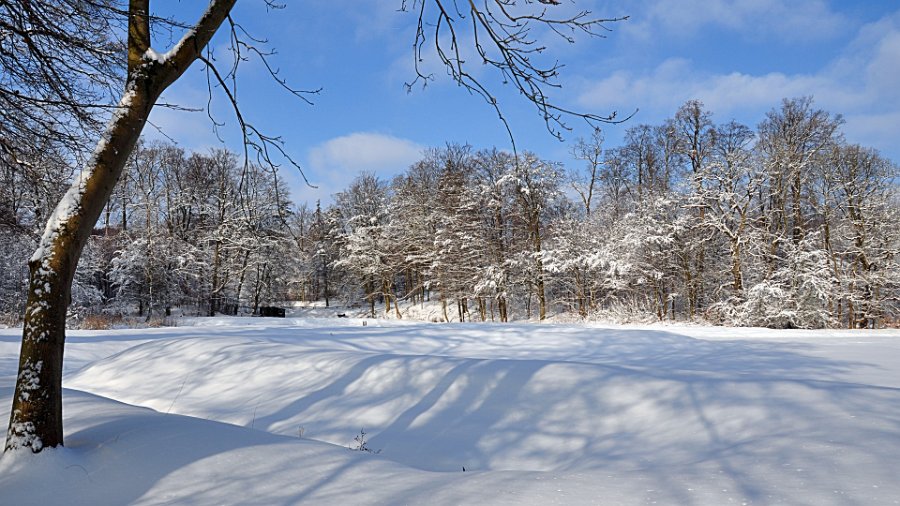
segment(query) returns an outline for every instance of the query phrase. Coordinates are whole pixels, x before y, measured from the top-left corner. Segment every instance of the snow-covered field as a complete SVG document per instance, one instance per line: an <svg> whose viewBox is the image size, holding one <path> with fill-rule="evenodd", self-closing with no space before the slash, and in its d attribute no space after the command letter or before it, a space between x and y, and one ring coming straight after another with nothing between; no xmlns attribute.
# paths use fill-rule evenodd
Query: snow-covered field
<svg viewBox="0 0 900 506"><path fill-rule="evenodd" d="M900 331L783 331L702 327L640 327L549 325L414 324L329 318L243 319L216 318L180 322L183 326L165 329L70 332L66 353L65 394L66 448L0 458L0 505L243 504L602 504L723 504L859 505L900 504ZM0 420L8 419L20 330L0 329ZM349 450L362 430L370 452Z"/></svg>

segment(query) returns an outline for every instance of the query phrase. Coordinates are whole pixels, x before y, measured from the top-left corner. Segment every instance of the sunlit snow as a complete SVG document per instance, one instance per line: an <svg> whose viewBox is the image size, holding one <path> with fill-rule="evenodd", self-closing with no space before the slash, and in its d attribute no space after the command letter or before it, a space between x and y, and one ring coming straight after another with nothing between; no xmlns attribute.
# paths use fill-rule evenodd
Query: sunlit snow
<svg viewBox="0 0 900 506"><path fill-rule="evenodd" d="M661 504L896 504L900 496L900 331L781 331L706 327L452 324L437 325L321 318L216 318L179 321L179 328L69 333L65 378L66 448L0 458L0 504ZM13 393L20 329L0 330L0 390L7 411ZM349 450L362 430L371 453Z"/></svg>

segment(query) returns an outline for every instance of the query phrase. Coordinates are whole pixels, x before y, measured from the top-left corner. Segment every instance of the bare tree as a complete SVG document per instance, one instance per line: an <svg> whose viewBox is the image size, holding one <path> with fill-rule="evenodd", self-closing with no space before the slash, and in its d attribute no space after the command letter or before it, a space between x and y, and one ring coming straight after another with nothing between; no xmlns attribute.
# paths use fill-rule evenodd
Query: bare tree
<svg viewBox="0 0 900 506"><path fill-rule="evenodd" d="M571 177L571 185L581 199L586 216L590 217L593 198L600 183L603 166L603 137L600 130L594 130L590 140L578 139L571 152L575 158L587 162L583 172L572 172Z"/></svg>
<svg viewBox="0 0 900 506"><path fill-rule="evenodd" d="M890 245L893 234L883 227L893 227L890 206L892 183L898 175L898 167L874 151L857 145L842 145L834 148L828 176L833 177L837 183L836 210L844 223L836 229L842 246L843 268L834 274L846 284L840 292L845 299L846 311L846 323L849 328L874 328L885 306L885 288L890 285L892 274L896 276L896 253Z"/></svg>
<svg viewBox="0 0 900 506"><path fill-rule="evenodd" d="M117 0L63 0L56 2L13 0L0 3L0 69L0 112L3 120L0 132L0 146L16 160L15 148L24 144L24 135L52 131L72 145L81 139L72 133L99 122L95 109L108 108L113 112L85 166L48 220L39 246L29 262L30 283L18 374L5 450L28 449L34 452L63 444L61 382L66 317L74 274L81 252L161 94L197 59L205 64L211 87L219 86L233 107L243 137L245 168L252 153L260 164L275 168L271 156L281 155L294 165L279 138L265 135L245 120L238 106L236 82L237 64L249 55L258 56L277 83L303 101L305 91L291 88L268 63L268 53L229 15L237 0L210 0L200 19L191 25L152 16L149 0L129 0L126 7ZM588 11L556 17L549 13L559 7L557 0L490 0L464 3L451 0L409 0L400 5L419 12L415 43L417 64L427 39L425 26L434 19L434 46L439 60L446 65L453 80L483 97L499 112L497 100L482 83L467 71L456 30L471 23L475 50L484 63L494 67L537 108L554 136L566 127L562 116L571 115L592 123L615 121L615 117L578 113L555 104L544 90L557 86L558 63L541 66L535 59L545 49L535 44L533 27L544 27L571 42L576 31L594 35L610 20L594 19ZM206 47L224 23L229 32L235 65L220 73ZM152 46L153 27L162 25L184 30L184 36L167 52L158 52ZM124 44L114 36L127 28ZM120 96L115 105L102 96ZM263 0L268 7L279 8L274 0ZM123 72L125 85L120 95L118 90Z"/></svg>
<svg viewBox="0 0 900 506"><path fill-rule="evenodd" d="M63 445L61 384L66 314L71 297L72 281L81 252L160 94L195 61L229 13L236 0L213 0L197 22L172 49L161 55L152 50L148 0L130 0L128 7L127 74L124 92L91 157L48 221L37 250L29 262L30 280L18 374L5 450L27 448L38 453L42 448ZM57 64L51 53L48 60L37 63L41 70L48 73L47 85L54 81Z"/></svg>
<svg viewBox="0 0 900 506"><path fill-rule="evenodd" d="M728 239L732 279L731 287L734 294L741 295L744 287L742 269L743 250L747 241L747 231L754 211L755 199L761 180L755 165L750 146L755 136L748 127L733 121L715 128L717 141L714 147L713 160L703 177L706 182L702 195L703 201L709 206L704 222Z"/></svg>
<svg viewBox="0 0 900 506"><path fill-rule="evenodd" d="M562 66L557 60L542 58L547 48L538 43L535 33L549 31L569 43L574 43L578 33L597 37L609 30L609 25L628 18L596 18L589 10L565 10L559 0L403 0L401 10L416 11L418 18L414 47L417 77L406 86L410 89L417 83L425 84L435 77L424 73L418 63L424 60L427 44L431 44L439 60L443 63L452 79L470 92L481 97L493 108L509 132L511 141L515 145L512 133L497 98L484 81L471 73L466 54L466 39L472 39L474 46L474 61L497 70L504 84L510 84L535 106L551 134L562 141L562 131L570 130L566 118L582 119L595 128L601 124L621 122L616 113L601 115L580 112L564 107L550 96L550 91L559 87L559 72Z"/></svg>
<svg viewBox="0 0 900 506"><path fill-rule="evenodd" d="M687 233L691 236L688 242L691 246L682 261L684 282L686 289L689 315L692 319L700 308L705 290L703 280L707 270L706 253L710 239L703 226L706 219L707 205L701 197L706 183L705 178L706 170L716 142L716 132L709 112L699 100L689 100L676 111L674 122L675 134L679 140L679 147L684 157L689 161L690 177L695 198L689 203L697 218L697 226L689 229Z"/></svg>
<svg viewBox="0 0 900 506"><path fill-rule="evenodd" d="M76 152L85 139L84 132L95 133L103 126L98 113L109 109L111 101L119 94L118 85L121 81L124 46L112 34L121 31L120 21L125 18L112 15L118 2L114 0L60 0L52 2L39 2L28 0L5 0L0 3L0 120L0 151L10 156L4 159L16 165L26 162L31 154L41 149L65 147Z"/></svg>
<svg viewBox="0 0 900 506"><path fill-rule="evenodd" d="M804 199L811 170L827 150L828 145L835 143L838 129L843 122L841 115L833 116L821 109L814 109L812 97L802 97L783 101L780 109L773 109L759 126L759 146L765 158L766 170L771 181L770 186L772 227L776 235L788 236L797 245L805 233Z"/></svg>
<svg viewBox="0 0 900 506"><path fill-rule="evenodd" d="M546 272L544 265L543 253L548 217L554 210L554 206L561 195L560 185L562 177L561 171L555 164L541 160L531 153L525 152L515 164L509 175L511 185L516 197L518 215L527 244L523 249L523 256L530 257L532 264L526 278L538 299L538 314L540 321L547 317Z"/></svg>

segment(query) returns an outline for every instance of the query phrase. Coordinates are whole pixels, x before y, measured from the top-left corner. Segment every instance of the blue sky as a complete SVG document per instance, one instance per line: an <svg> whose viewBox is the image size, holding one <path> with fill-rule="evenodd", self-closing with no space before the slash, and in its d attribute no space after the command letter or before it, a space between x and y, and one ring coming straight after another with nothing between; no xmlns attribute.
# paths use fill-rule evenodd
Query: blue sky
<svg viewBox="0 0 900 506"><path fill-rule="evenodd" d="M586 112L636 114L628 123L604 127L607 147L617 146L628 126L659 123L690 98L703 101L719 123L735 119L754 128L784 98L812 95L818 107L844 116L846 139L876 148L891 159L900 162L900 4L895 0L836 1L820 0L672 0L564 1L561 9L587 8L600 17L631 16L628 21L612 24L606 38L580 37L574 45L551 37L540 37L552 57L565 64L554 99L560 104ZM267 38L278 54L271 60L293 87L323 90L309 107L274 84L258 62L248 62L240 71L239 98L245 117L266 133L283 136L287 151L299 162L316 189L306 187L290 169L285 175L297 200L326 202L358 173L367 169L387 179L418 159L423 148L453 142L468 143L478 148L511 146L505 129L487 103L454 84L432 57L423 66L435 74L435 81L408 94L403 84L414 77L412 48L416 17L398 10L401 0L340 0L301 2L287 0L287 8L268 13L262 0L241 0L233 16L254 35ZM495 90L519 147L574 168L579 164L569 153L571 142L560 143L548 133L534 108L478 64L472 70ZM150 120L186 148L200 150L220 145L205 114L156 109ZM206 78L197 64L163 96L165 101L191 107L206 106ZM214 95L213 113L226 123L225 145L237 150L236 126L222 95ZM160 2L162 8L177 8L179 19L194 20L205 2ZM574 131L563 133L568 142L590 133L581 121L572 120ZM222 60L226 60L227 39L219 34L212 44ZM158 40L156 50L165 51L168 40ZM151 127L147 135L158 137Z"/></svg>

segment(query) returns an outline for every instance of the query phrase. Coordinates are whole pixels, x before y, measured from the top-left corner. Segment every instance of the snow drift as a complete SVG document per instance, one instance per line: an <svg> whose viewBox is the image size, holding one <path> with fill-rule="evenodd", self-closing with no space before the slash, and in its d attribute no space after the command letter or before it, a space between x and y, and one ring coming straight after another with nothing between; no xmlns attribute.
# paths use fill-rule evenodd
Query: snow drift
<svg viewBox="0 0 900 506"><path fill-rule="evenodd" d="M0 459L0 494L18 504L97 504L343 503L638 504L654 501L665 504L891 504L899 497L897 452L900 448L900 344L898 332L777 332L758 329L662 328L502 325L418 325L360 326L358 321L303 320L275 322L217 319L212 326L75 335L69 348L79 369L66 377L67 448L44 455ZM373 453L350 451L362 430ZM14 334L4 330L0 353L8 354Z"/></svg>

